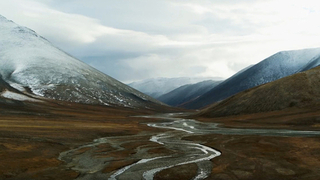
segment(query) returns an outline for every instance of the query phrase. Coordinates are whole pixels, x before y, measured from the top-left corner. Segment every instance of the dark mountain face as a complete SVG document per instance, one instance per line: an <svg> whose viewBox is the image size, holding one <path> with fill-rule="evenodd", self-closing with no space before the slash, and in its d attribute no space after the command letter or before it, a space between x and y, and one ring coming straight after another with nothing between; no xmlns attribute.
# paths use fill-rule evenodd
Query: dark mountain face
<svg viewBox="0 0 320 180"><path fill-rule="evenodd" d="M2 76L0 74L0 93L3 93L5 91L9 91L13 92L20 93L18 90L10 86L7 82L3 80Z"/></svg>
<svg viewBox="0 0 320 180"><path fill-rule="evenodd" d="M3 82L2 76L0 74L0 92L4 91L7 84L4 80Z"/></svg>
<svg viewBox="0 0 320 180"><path fill-rule="evenodd" d="M65 101L112 106L119 106L135 108L152 108L153 105L164 105L160 102L124 84L78 60L57 48L35 32L25 27L22 27L0 16L0 76L3 78L1 84L6 84L22 93L29 93L29 95ZM8 97L12 95L7 93L6 96Z"/></svg>
<svg viewBox="0 0 320 180"><path fill-rule="evenodd" d="M319 66L320 64L320 56L316 58L308 63L305 67L300 70L300 72L306 71L315 67Z"/></svg>
<svg viewBox="0 0 320 180"><path fill-rule="evenodd" d="M21 93L17 90L13 88L7 83L3 80L2 76L0 74L0 105L3 106L8 106L10 104L17 104L17 102L10 100L12 99L5 98L6 94L5 93L9 91L10 92L17 94Z"/></svg>
<svg viewBox="0 0 320 180"><path fill-rule="evenodd" d="M281 78L291 75L295 73L307 70L317 66L320 64L319 58L320 56L320 48L316 49L309 49L292 51L288 51L280 52L251 67L246 70L231 77L209 91L197 99L184 105L183 107L191 109L198 109L227 98L235 94L253 87L270 82L274 81Z"/></svg>
<svg viewBox="0 0 320 180"><path fill-rule="evenodd" d="M317 67L310 70L295 74L266 84L244 91L233 96L225 100L210 106L200 112L203 116L212 117L246 114L265 112L287 109L288 108L311 108L318 107L320 103L320 67Z"/></svg>
<svg viewBox="0 0 320 180"><path fill-rule="evenodd" d="M194 84L190 84L182 86L168 93L163 95L158 98L157 99L169 105L174 106L180 106L199 97L210 90L216 86L220 83L220 81L216 81L208 80L209 81L205 81Z"/></svg>
<svg viewBox="0 0 320 180"><path fill-rule="evenodd" d="M194 77L192 78L188 77L168 78L163 78L159 77L161 78L153 78L135 82L133 82L129 84L128 85L152 97L157 99L161 96L168 93L173 90L182 86L190 84L193 84L207 80L221 80L221 78L212 78L206 77L208 78Z"/></svg>

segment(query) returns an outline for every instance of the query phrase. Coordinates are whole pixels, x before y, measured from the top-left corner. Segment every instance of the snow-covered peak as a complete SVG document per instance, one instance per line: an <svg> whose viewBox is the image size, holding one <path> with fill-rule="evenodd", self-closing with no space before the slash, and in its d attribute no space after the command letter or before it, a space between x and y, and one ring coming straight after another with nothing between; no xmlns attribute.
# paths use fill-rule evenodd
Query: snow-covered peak
<svg viewBox="0 0 320 180"><path fill-rule="evenodd" d="M108 76L62 51L54 46L48 41L29 28L23 27L18 25L13 22L1 17L0 30L0 76L8 83L12 86L14 85L30 89L33 93L37 95L55 99L77 102L100 104L113 104L132 107L139 106L145 106L145 102L159 103L159 102Z"/></svg>
<svg viewBox="0 0 320 180"><path fill-rule="evenodd" d="M0 72L3 76L5 78L13 74L18 74L23 71L31 67L44 68L48 67L48 66L53 68L57 65L69 70L74 68L70 67L75 65L78 68L87 68L81 62L67 55L62 51L52 45L52 44L32 30L28 28L20 26L12 22L13 21L3 20L5 23L1 23L0 30L0 57L2 57L0 62L0 66L2 67ZM68 70L68 73L75 74L69 71Z"/></svg>
<svg viewBox="0 0 320 180"><path fill-rule="evenodd" d="M0 15L0 19L1 23L3 21L8 21L4 16Z"/></svg>
<svg viewBox="0 0 320 180"><path fill-rule="evenodd" d="M275 54L269 57L257 64L246 68L233 76L224 81L220 84L205 94L194 101L189 103L184 107L191 108L200 108L215 102L220 101L240 92L259 85L274 81L281 78L303 71L313 68L320 65L320 48L314 48L312 49L307 49L288 51L283 51Z"/></svg>

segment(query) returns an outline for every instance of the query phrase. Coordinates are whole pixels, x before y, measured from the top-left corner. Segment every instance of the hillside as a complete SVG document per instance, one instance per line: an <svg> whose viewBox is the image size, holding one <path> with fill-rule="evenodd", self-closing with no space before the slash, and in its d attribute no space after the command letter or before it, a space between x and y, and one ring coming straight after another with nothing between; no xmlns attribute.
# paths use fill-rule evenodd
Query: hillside
<svg viewBox="0 0 320 180"><path fill-rule="evenodd" d="M292 75L278 80L273 82L262 85L245 91L231 97L219 103L212 105L205 109L200 112L201 115L208 117L214 117L234 115L256 113L274 111L281 110L289 108L308 108L317 107L320 103L320 67L317 67L310 70Z"/></svg>
<svg viewBox="0 0 320 180"><path fill-rule="evenodd" d="M206 80L221 80L221 78L205 78L189 77L169 78L165 78L159 77L161 78L153 78L135 82L133 82L129 84L128 85L152 97L157 99L161 96L175 89L188 84L192 84L200 82Z"/></svg>
<svg viewBox="0 0 320 180"><path fill-rule="evenodd" d="M268 83L287 76L310 69L319 65L320 63L319 59L320 55L320 48L316 48L314 49L307 49L291 51L285 51L277 53L255 65L248 68L236 74L223 82L205 94L194 101L184 105L185 108L196 109L204 107L211 104L225 99L235 94L262 84Z"/></svg>
<svg viewBox="0 0 320 180"><path fill-rule="evenodd" d="M10 88L25 94L41 97L65 101L92 104L98 104L110 106L114 106L150 108L155 105L162 105L162 103L122 83L82 62L78 60L52 45L49 41L42 37L32 30L18 25L1 16L0 17L0 77Z"/></svg>
<svg viewBox="0 0 320 180"><path fill-rule="evenodd" d="M183 104L195 99L199 97L207 92L219 84L222 81L218 81L208 80L207 81L203 81L198 83L185 85L171 91L170 92L163 95L158 98L157 99L171 106L183 106Z"/></svg>

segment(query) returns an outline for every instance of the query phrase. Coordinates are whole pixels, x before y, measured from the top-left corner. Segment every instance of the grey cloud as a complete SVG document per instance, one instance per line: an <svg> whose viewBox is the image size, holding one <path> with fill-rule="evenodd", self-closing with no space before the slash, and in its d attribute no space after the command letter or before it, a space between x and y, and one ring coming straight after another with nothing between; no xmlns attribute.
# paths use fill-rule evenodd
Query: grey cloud
<svg viewBox="0 0 320 180"><path fill-rule="evenodd" d="M0 1L0 11L4 15L22 25L30 27L70 54L91 65L109 75L125 82L159 76L171 77L188 76L222 76L226 78L244 67L257 62L278 51L285 49L301 48L319 45L320 37L312 35L312 42L298 32L317 33L318 29L311 22L305 26L296 27L294 21L287 23L286 17L295 16L295 11L284 14L279 6L274 13L259 3L267 4L275 0L205 0L201 1L187 0L129 0L72 0L68 1L62 0L13 0L9 2ZM283 27L293 31L290 35ZM258 4L260 9L252 9ZM279 25L273 22L284 22ZM314 15L313 19L320 19ZM300 23L304 22L303 18Z"/></svg>
<svg viewBox="0 0 320 180"><path fill-rule="evenodd" d="M124 61L125 60L121 58L123 57L117 57L116 55L111 58L110 56L102 57L104 56L96 57L84 57L80 58L82 61L94 67L102 72L107 72L108 75L123 82L130 81L132 77L132 79L139 79L142 77L135 77L135 75L133 74L131 74L133 70L128 67L122 65L122 61Z"/></svg>

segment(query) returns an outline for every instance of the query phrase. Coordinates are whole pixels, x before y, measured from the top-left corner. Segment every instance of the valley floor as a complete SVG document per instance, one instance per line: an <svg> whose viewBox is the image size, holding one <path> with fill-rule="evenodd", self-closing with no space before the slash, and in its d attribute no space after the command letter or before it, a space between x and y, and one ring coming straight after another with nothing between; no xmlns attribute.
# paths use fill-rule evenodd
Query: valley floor
<svg viewBox="0 0 320 180"><path fill-rule="evenodd" d="M25 105L21 104L5 105L0 105L0 179L73 179L80 175L79 173L70 169L64 165L64 162L58 160L59 154L64 151L71 149L90 142L94 139L102 137L125 136L135 135L141 132L154 130L155 129L139 124L148 121L144 118L135 118L129 116L144 114L149 112L120 108L115 108L74 104L57 104L51 103L45 106L42 104L29 104ZM111 171L124 165L132 163L132 161L128 162L120 160L111 164L105 171ZM134 153L134 149L128 148L128 152L123 152L115 155L121 157ZM150 135L144 137L147 144L149 141Z"/></svg>
<svg viewBox="0 0 320 180"><path fill-rule="evenodd" d="M146 122L160 122L160 119L131 117L143 114L153 114L145 111L97 106L92 106L72 104L58 104L52 103L46 106L39 104L23 104L0 106L0 179L72 179L84 177L89 161L71 160L67 163L58 159L60 153L90 143L95 139L109 136L114 144L99 144L94 150L87 147L81 148L73 153L80 154L89 151L102 160L99 164L104 163L101 174L111 174L126 166L139 161L141 157L148 158L170 155L174 152L157 143L149 141L150 137L155 134L168 130L148 127ZM208 134L204 135L191 135L183 139L197 142L220 151L222 155L210 160L213 164L212 173L207 179L306 179L320 179L320 137L281 137L250 135L229 135ZM304 110L298 109L296 110L233 117L210 119L197 117L198 120L222 123L227 127L256 128L278 128L302 130L320 130L320 110ZM197 173L197 164L188 164L166 169L156 174L154 179L192 179ZM70 168L70 163L80 164L77 171Z"/></svg>

